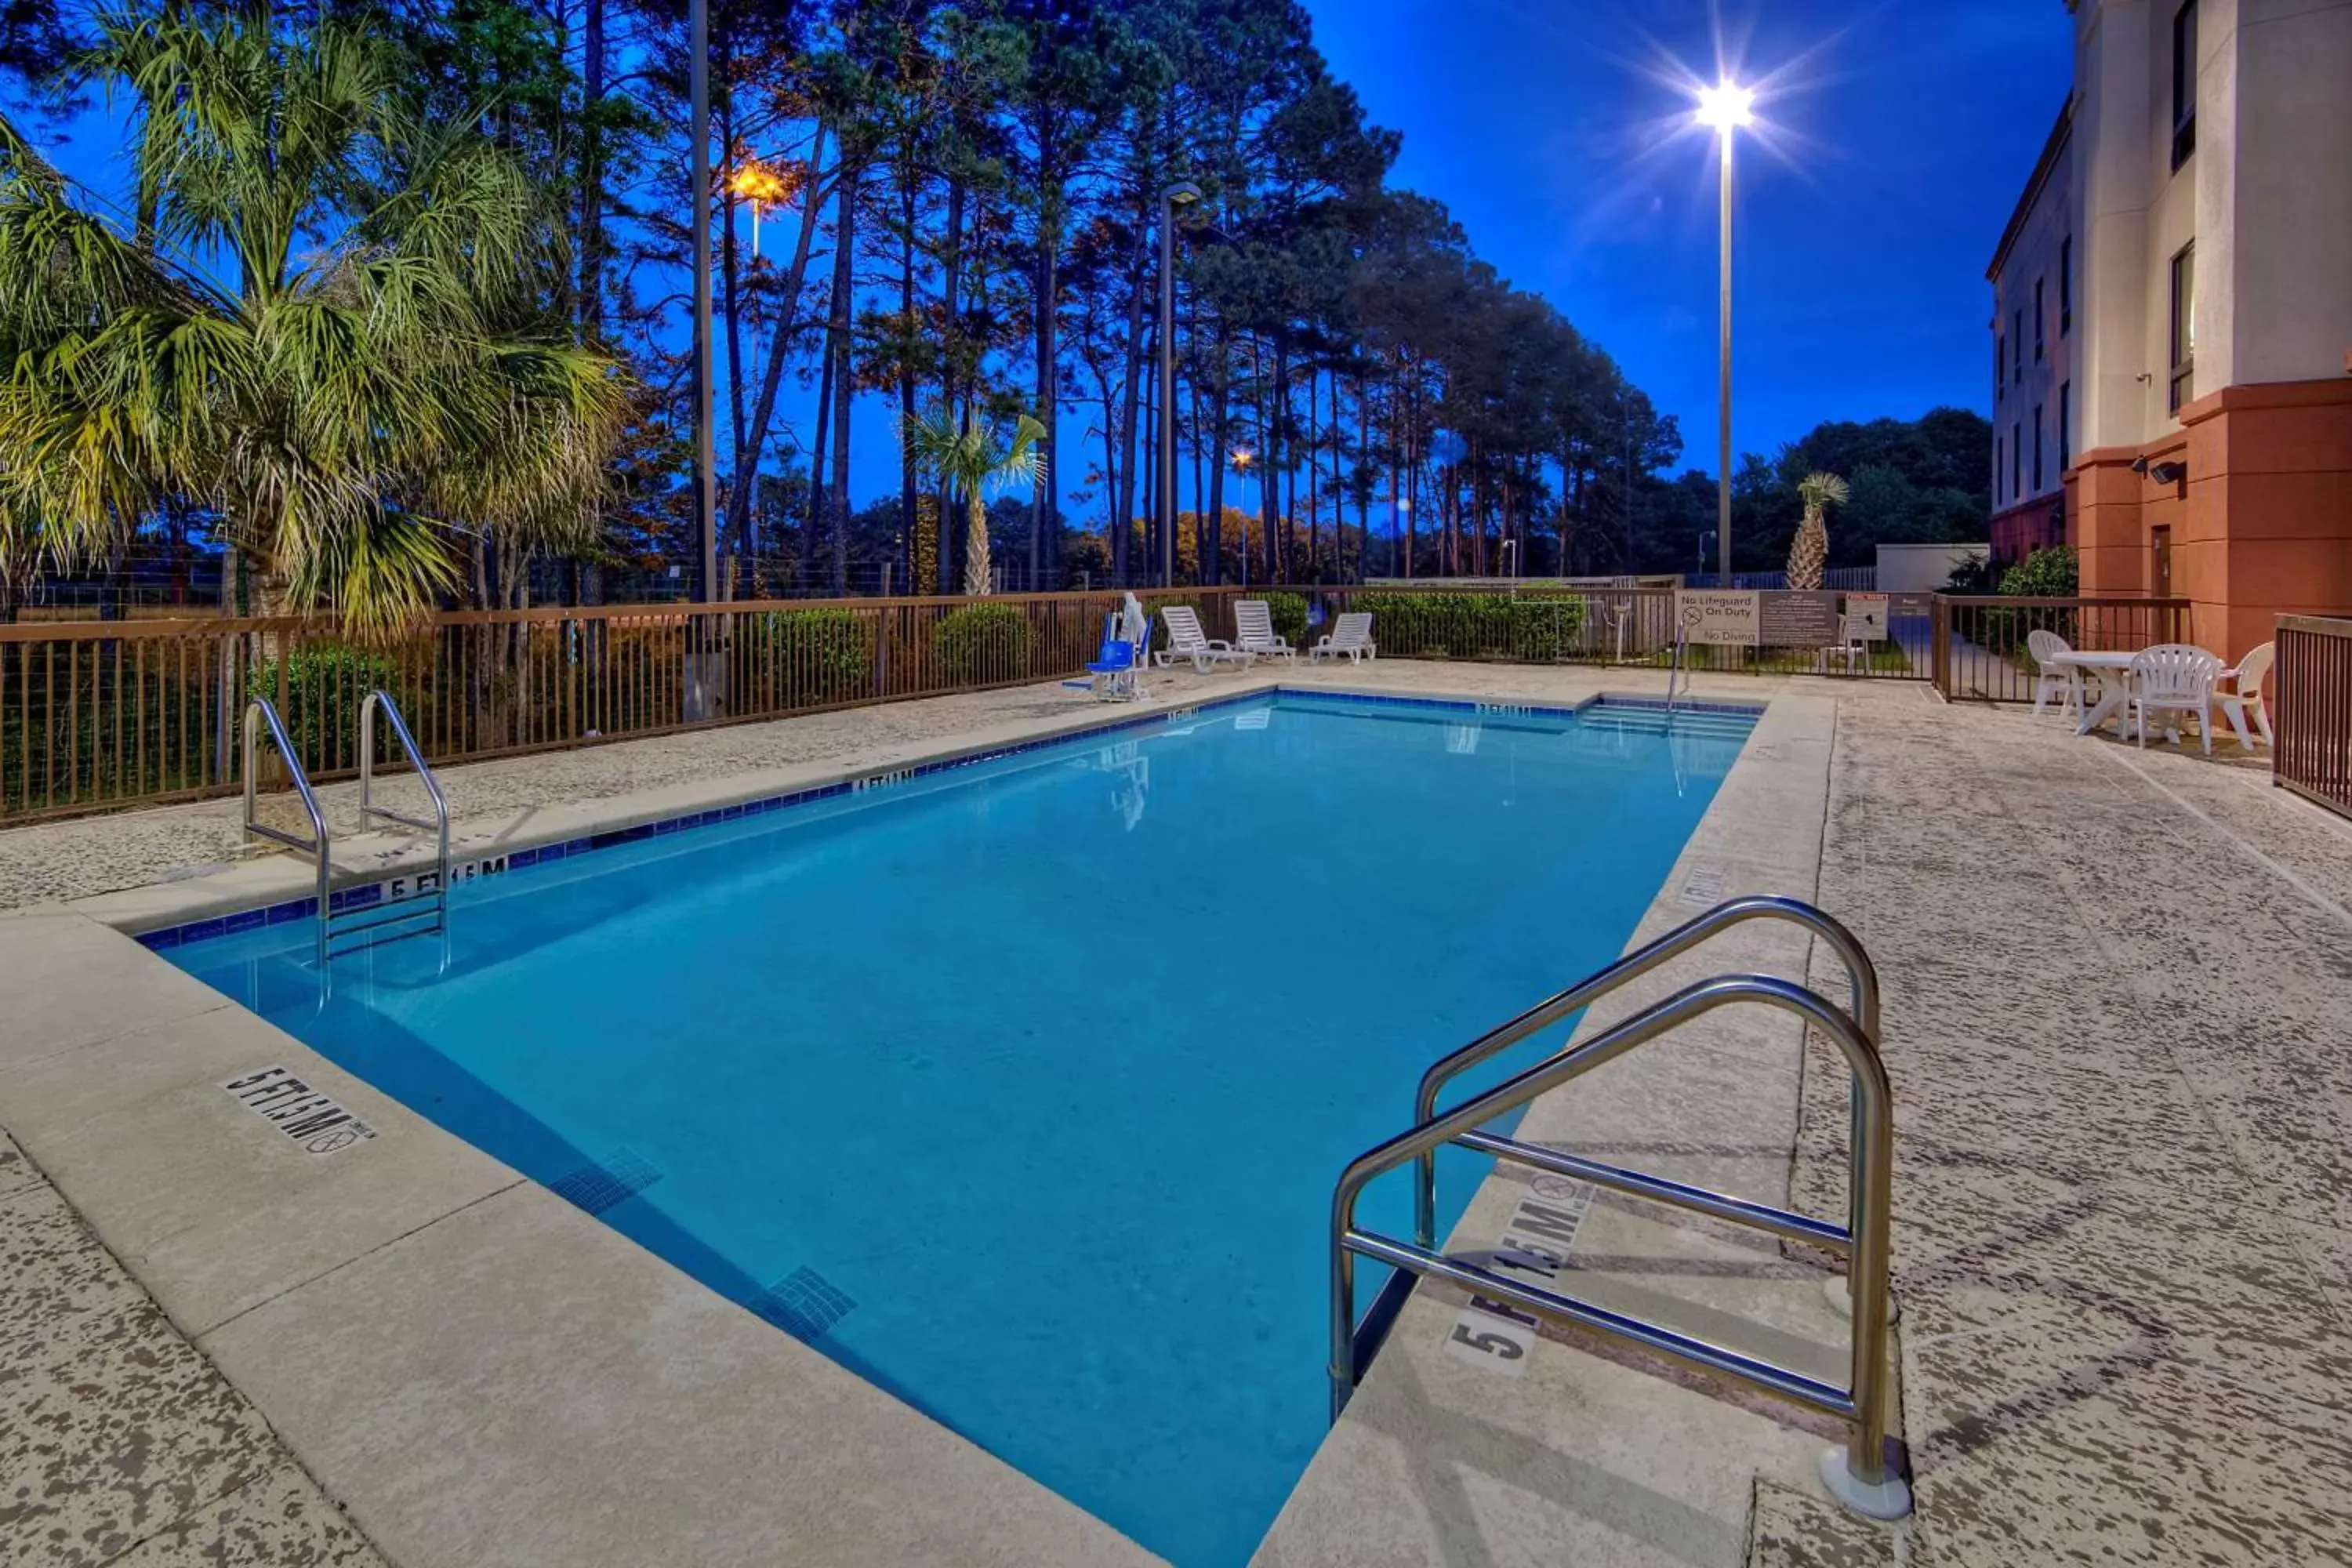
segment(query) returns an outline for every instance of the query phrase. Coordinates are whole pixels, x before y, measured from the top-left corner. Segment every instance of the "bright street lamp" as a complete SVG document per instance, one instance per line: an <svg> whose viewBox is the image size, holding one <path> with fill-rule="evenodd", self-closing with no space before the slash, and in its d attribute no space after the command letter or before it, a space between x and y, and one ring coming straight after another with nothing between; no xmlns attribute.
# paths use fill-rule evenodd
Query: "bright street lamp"
<svg viewBox="0 0 2352 1568"><path fill-rule="evenodd" d="M1717 132L1720 175L1720 237L1718 467L1717 549L1720 588L1731 586L1731 507L1732 454L1731 416L1733 146L1734 132L1753 123L1754 90L1727 80L1699 90L1696 121Z"/></svg>
<svg viewBox="0 0 2352 1568"><path fill-rule="evenodd" d="M1172 268L1174 207L1200 201L1203 194L1198 184L1183 181L1166 189L1161 195L1160 324L1160 394L1159 516L1161 533L1161 579L1163 586L1173 586L1176 553L1175 547L1176 449L1173 323L1174 287Z"/></svg>

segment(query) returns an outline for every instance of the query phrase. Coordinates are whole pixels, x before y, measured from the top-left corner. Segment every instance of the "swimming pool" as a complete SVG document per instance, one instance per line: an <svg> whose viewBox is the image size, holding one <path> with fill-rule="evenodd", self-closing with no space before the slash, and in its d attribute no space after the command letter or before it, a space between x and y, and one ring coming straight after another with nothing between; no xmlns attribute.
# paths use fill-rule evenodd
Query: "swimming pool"
<svg viewBox="0 0 2352 1568"><path fill-rule="evenodd" d="M338 963L332 995L320 999L306 920L165 947L166 956L355 1072L1181 1565L1244 1563L1324 1435L1328 1201L1345 1160L1404 1126L1425 1063L1618 953L1738 754L1750 718L1610 708L1556 711L1284 693L630 841L458 886L449 942L404 942ZM1449 1151L1441 1220L1457 1216L1486 1162ZM1401 1181L1367 1195L1370 1223L1408 1229L1411 1196Z"/></svg>

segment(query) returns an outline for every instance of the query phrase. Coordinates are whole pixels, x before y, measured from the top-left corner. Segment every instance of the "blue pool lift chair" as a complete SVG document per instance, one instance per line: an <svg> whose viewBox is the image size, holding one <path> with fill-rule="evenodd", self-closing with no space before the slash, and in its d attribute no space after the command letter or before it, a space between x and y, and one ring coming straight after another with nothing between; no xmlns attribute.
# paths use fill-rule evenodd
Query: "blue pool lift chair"
<svg viewBox="0 0 2352 1568"><path fill-rule="evenodd" d="M1139 678L1143 660L1137 644L1123 635L1122 614L1108 615L1097 659L1087 665L1088 680L1066 682L1069 687L1089 690L1100 700L1136 700L1144 695Z"/></svg>

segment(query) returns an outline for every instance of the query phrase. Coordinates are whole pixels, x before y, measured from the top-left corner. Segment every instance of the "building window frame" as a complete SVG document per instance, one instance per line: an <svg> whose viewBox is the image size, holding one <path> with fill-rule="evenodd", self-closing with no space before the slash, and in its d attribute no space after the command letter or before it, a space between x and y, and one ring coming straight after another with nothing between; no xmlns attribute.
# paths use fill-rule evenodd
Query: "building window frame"
<svg viewBox="0 0 2352 1568"><path fill-rule="evenodd" d="M2177 173L2195 151L2196 141L2198 21L2198 0L2184 0L2173 17L2171 34L2172 58L2171 63L2172 114L2171 166Z"/></svg>
<svg viewBox="0 0 2352 1568"><path fill-rule="evenodd" d="M2172 256L2168 268L2169 288L2168 413L2176 415L2193 395L2194 371L2195 281L2195 243L2193 238Z"/></svg>
<svg viewBox="0 0 2352 1568"><path fill-rule="evenodd" d="M2046 324L2045 292L2045 279L2038 277L2035 283L2034 297L2034 340L2033 357L2036 363L2042 363L2044 358Z"/></svg>
<svg viewBox="0 0 2352 1568"><path fill-rule="evenodd" d="M2057 395L2056 429L2059 472L2062 477L2071 467L2071 431L2070 425L2071 381L2059 384Z"/></svg>
<svg viewBox="0 0 2352 1568"><path fill-rule="evenodd" d="M2036 405L2032 412L2033 429L2032 473L2032 493L2041 494L2044 485L2043 406Z"/></svg>
<svg viewBox="0 0 2352 1568"><path fill-rule="evenodd" d="M2015 500L2022 498L2022 458L2023 438L2022 426L2020 422L2012 426L2010 450L2010 476L2011 499Z"/></svg>
<svg viewBox="0 0 2352 1568"><path fill-rule="evenodd" d="M1997 331L1995 342L1995 370L1994 385L1996 405L2005 397L2007 376L2007 341L2004 335Z"/></svg>
<svg viewBox="0 0 2352 1568"><path fill-rule="evenodd" d="M2011 353L2013 382L2021 384L2024 368L2023 340L2023 309L2021 305L2013 313Z"/></svg>
<svg viewBox="0 0 2352 1568"><path fill-rule="evenodd" d="M2059 335L2063 339L2070 333L2073 310L2073 238L2070 234L2062 239L2059 266Z"/></svg>
<svg viewBox="0 0 2352 1568"><path fill-rule="evenodd" d="M2001 486L2002 475L2006 461L2005 437L1996 430L1996 446L1994 458L1992 485L1996 504L2001 500Z"/></svg>

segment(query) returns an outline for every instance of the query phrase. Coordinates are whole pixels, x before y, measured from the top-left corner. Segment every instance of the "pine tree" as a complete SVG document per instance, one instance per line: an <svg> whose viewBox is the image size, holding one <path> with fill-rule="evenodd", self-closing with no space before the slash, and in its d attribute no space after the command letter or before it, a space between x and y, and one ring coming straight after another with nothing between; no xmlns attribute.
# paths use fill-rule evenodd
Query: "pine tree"
<svg viewBox="0 0 2352 1568"><path fill-rule="evenodd" d="M1797 487L1803 504L1802 520L1793 541L1787 568L1788 586L1792 590L1819 590L1823 584L1828 552L1826 512L1829 506L1846 503L1851 494L1846 481L1837 475L1816 471L1805 477Z"/></svg>

